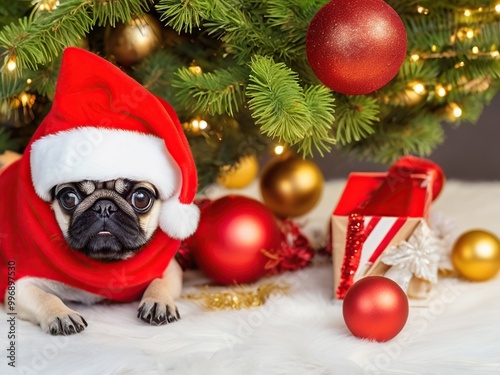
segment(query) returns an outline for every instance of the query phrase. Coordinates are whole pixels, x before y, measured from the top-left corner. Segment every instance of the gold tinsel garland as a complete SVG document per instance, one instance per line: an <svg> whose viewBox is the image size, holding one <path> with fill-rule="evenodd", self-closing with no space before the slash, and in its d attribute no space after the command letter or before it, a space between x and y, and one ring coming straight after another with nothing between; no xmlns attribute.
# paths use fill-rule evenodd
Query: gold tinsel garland
<svg viewBox="0 0 500 375"><path fill-rule="evenodd" d="M270 282L258 286L257 289L242 285L237 285L233 288L220 291L213 291L213 287L207 286L202 287L206 290L199 293L189 293L181 298L193 301L207 311L224 310L235 310L246 309L263 305L271 295L281 294L285 294L289 291L290 286L286 284L277 284Z"/></svg>

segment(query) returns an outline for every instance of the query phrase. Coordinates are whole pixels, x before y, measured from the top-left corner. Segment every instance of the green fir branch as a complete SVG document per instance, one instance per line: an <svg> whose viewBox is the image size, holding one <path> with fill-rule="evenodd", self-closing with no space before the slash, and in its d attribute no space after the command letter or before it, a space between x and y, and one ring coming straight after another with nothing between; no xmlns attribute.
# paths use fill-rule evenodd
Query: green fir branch
<svg viewBox="0 0 500 375"><path fill-rule="evenodd" d="M451 31L454 30L454 21L453 14L448 11L442 12L434 12L426 16L415 17L416 5L413 9L413 14L407 17L402 17L407 31L408 45L408 50L420 52L430 52L433 45L441 49L436 52L445 52L452 48L450 45Z"/></svg>
<svg viewBox="0 0 500 375"><path fill-rule="evenodd" d="M18 74L24 69L35 69L40 65L47 64L60 54L65 47L74 45L92 29L95 24L103 25L108 22L112 24L118 21L129 21L132 16L131 12L141 13L149 7L150 0L133 0L104 2L97 0L65 0L59 6L50 12L36 12L30 17L21 18L18 22L7 25L0 32L0 49L5 51L3 54L4 62L1 72L5 73L7 63L11 60L15 60Z"/></svg>
<svg viewBox="0 0 500 375"><path fill-rule="evenodd" d="M207 1L203 0L160 0L155 7L157 11L161 14L160 20L164 22L178 32L182 32L191 33L194 28L198 28L201 26L206 10Z"/></svg>
<svg viewBox="0 0 500 375"><path fill-rule="evenodd" d="M231 118L242 108L246 100L244 91L245 83L248 73L246 69L239 67L235 67L222 70L217 70L212 73L210 72L199 75L192 73L189 69L185 68L178 70L173 86L179 89L177 93L178 99L183 103L189 103L195 112L205 112L211 115L221 115L227 113Z"/></svg>
<svg viewBox="0 0 500 375"><path fill-rule="evenodd" d="M172 87L175 76L175 72L179 69L184 66L183 62L174 54L166 49L159 49L146 58L138 65L133 68L132 76L147 89L154 94L161 97L167 101L180 113L184 106L179 101L177 97L177 90Z"/></svg>
<svg viewBox="0 0 500 375"><path fill-rule="evenodd" d="M305 102L309 110L314 123L310 130L310 134L299 142L298 151L305 155L312 155L314 147L322 157L325 152L330 152L332 145L336 144L336 140L332 134L332 124L335 119L334 114L334 98L331 91L327 87L320 85L307 87L304 93Z"/></svg>
<svg viewBox="0 0 500 375"><path fill-rule="evenodd" d="M298 76L283 63L275 63L273 59L268 57L256 56L251 63L251 69L250 82L247 87L247 94L250 99L248 103L253 117L263 133L273 138L279 138L290 144L294 144L306 135L311 126L310 119L310 114L305 104L303 90L298 81Z"/></svg>
<svg viewBox="0 0 500 375"><path fill-rule="evenodd" d="M403 155L415 154L423 156L428 156L434 148L444 140L444 133L437 116L422 113L404 123L398 122L381 123L375 133L361 141L350 144L345 146L345 150L352 150L360 157L364 159L382 163L389 163L393 162Z"/></svg>
<svg viewBox="0 0 500 375"><path fill-rule="evenodd" d="M408 60L405 60L398 73L398 81L404 82L405 84L416 81L425 82L433 81L439 74L439 68L434 64L424 64L417 62L412 62Z"/></svg>
<svg viewBox="0 0 500 375"><path fill-rule="evenodd" d="M339 144L344 145L359 141L375 133L376 129L374 126L379 120L379 108L378 101L374 98L363 96L338 96L338 104L336 114L336 120L334 126L336 131L335 136Z"/></svg>
<svg viewBox="0 0 500 375"><path fill-rule="evenodd" d="M41 64L46 64L56 57L66 46L74 44L89 31L92 25L92 20L87 11L88 2L79 0L69 0L64 2L53 11L36 17L20 19L18 24L11 24L5 27L0 33L0 47L5 50L3 72L8 61L12 59L16 62L18 73L25 69L35 69Z"/></svg>
<svg viewBox="0 0 500 375"><path fill-rule="evenodd" d="M154 5L154 0L136 0L104 1L94 0L90 3L95 25L96 24L99 26L105 26L109 25L113 28L119 22L125 23L130 22L133 18L133 16L137 16L149 11L150 5Z"/></svg>
<svg viewBox="0 0 500 375"><path fill-rule="evenodd" d="M334 143L334 139L329 134L328 130L333 119L333 99L328 89L318 87L305 90L299 84L297 74L290 69L283 63L275 63L272 58L258 56L252 59L250 81L247 87L248 105L256 124L260 126L261 132L273 138L277 138L291 145L298 144L301 151L304 155L311 155L313 147L322 153L329 150L329 145Z"/></svg>
<svg viewBox="0 0 500 375"><path fill-rule="evenodd" d="M9 101L9 99L19 95L26 87L26 80L22 80L18 79L11 75L0 75L0 103L7 102Z"/></svg>
<svg viewBox="0 0 500 375"><path fill-rule="evenodd" d="M58 57L48 64L42 67L35 72L31 78L30 90L44 96L53 97L55 92L55 88L58 77L59 69L60 69L61 57ZM23 79L27 77L23 73Z"/></svg>

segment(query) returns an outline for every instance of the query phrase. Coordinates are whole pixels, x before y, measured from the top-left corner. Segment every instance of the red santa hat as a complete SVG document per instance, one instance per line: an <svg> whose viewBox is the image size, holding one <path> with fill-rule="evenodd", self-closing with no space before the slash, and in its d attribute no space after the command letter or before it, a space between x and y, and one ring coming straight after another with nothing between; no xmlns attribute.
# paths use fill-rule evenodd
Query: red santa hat
<svg viewBox="0 0 500 375"><path fill-rule="evenodd" d="M199 220L199 210L193 202L197 187L197 176L194 161L177 115L168 103L152 94L114 65L90 52L76 48L67 48L64 52L52 108L35 133L29 146L32 183L38 196L45 201L51 201L51 189L58 184L86 180L109 180L120 178L151 182L158 189L162 205L160 215L160 229L174 239L187 239L195 230Z"/></svg>

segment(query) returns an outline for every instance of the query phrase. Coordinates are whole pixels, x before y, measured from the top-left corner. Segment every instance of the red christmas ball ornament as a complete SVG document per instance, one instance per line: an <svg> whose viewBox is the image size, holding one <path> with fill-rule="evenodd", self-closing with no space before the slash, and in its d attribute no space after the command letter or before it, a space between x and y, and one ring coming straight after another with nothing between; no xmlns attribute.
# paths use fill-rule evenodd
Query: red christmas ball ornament
<svg viewBox="0 0 500 375"><path fill-rule="evenodd" d="M306 38L306 49L308 60L315 74L321 82L336 92L351 95L360 95L370 93L382 87L395 77L404 60L407 50L407 38L404 24L398 15L388 4L381 0L332 0L320 9L311 21Z"/></svg>
<svg viewBox="0 0 500 375"><path fill-rule="evenodd" d="M343 314L345 322L347 326L354 336L379 341L387 341L395 337L403 328L408 318L409 308L407 296L397 283L383 276L368 276L358 281L351 286L347 292L343 304Z"/></svg>
<svg viewBox="0 0 500 375"><path fill-rule="evenodd" d="M209 277L216 282L223 284L244 283L253 282L266 274L265 266L269 259L261 250L271 251L280 248L281 238L280 230L273 214L266 206L256 200L242 196L230 195L218 199L212 202L201 211L199 226L190 243L192 250L192 254L198 267Z"/></svg>

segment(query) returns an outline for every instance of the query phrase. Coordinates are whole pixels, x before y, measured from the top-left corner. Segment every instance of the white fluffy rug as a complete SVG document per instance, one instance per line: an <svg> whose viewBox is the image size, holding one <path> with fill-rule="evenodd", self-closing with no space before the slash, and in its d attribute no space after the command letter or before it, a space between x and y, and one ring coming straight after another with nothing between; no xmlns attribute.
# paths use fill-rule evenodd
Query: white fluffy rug
<svg viewBox="0 0 500 375"><path fill-rule="evenodd" d="M3 312L0 321L0 373L41 374L218 374L433 374L500 374L500 275L488 282L472 283L452 278L440 280L428 308L411 308L409 320L400 335L386 343L371 342L353 337L344 325L340 303L332 303L332 266L328 263L320 262L312 268L278 277L276 283L284 280L293 287L287 295L272 297L264 306L250 310L206 312L188 300L177 301L183 320L167 326L151 327L135 318L136 304L87 306L73 305L88 321L89 326L82 334L65 337L53 337L42 333L39 327L17 320L16 369L7 366L8 331L7 316ZM483 228L500 235L500 183L462 183L451 180L433 208L454 219L460 230ZM323 199L318 207L300 222L305 223L308 234L316 240L323 238L330 213L336 203L343 186L342 180L327 183ZM203 276L195 272L186 273L185 294L197 290L193 285L204 284ZM257 186L253 185L243 193L257 197ZM210 191L211 198L228 193L220 190Z"/></svg>

